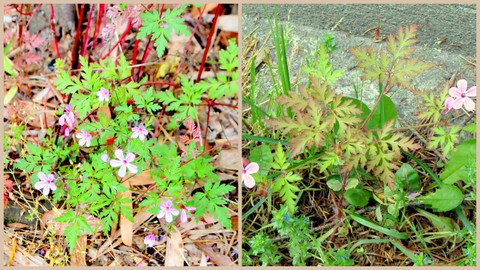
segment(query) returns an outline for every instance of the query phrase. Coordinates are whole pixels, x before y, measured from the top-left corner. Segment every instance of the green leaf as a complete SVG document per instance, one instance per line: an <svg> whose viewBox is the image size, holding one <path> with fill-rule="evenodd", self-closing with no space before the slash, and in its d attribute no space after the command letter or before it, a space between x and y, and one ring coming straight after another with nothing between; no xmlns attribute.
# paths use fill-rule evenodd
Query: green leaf
<svg viewBox="0 0 480 270"><path fill-rule="evenodd" d="M383 227L379 225L371 220L353 212L349 210L345 209L345 211L349 214L352 219L361 224L372 229L389 236L400 239L404 240L408 238L408 234L407 233L403 233L386 228Z"/></svg>
<svg viewBox="0 0 480 270"><path fill-rule="evenodd" d="M70 250L72 252L78 239L78 237L82 235L80 225L78 224L73 224L66 227L64 233L65 236Z"/></svg>
<svg viewBox="0 0 480 270"><path fill-rule="evenodd" d="M15 96L18 91L18 86L12 86L8 91L6 95L4 97L4 106L6 106Z"/></svg>
<svg viewBox="0 0 480 270"><path fill-rule="evenodd" d="M395 175L395 181L397 181L401 183L411 192L416 192L421 190L420 180L419 176L417 172L412 166L407 163L404 163L398 170Z"/></svg>
<svg viewBox="0 0 480 270"><path fill-rule="evenodd" d="M267 175L271 166L271 164L273 160L273 156L270 147L266 144L261 144L261 145L254 148L250 153L250 154L249 158L250 162L256 162L259 166L260 169L258 173L262 177Z"/></svg>
<svg viewBox="0 0 480 270"><path fill-rule="evenodd" d="M346 200L354 206L363 207L367 205L369 200L371 196L371 192L368 191L362 188L355 188L353 189L349 189L345 192L344 196Z"/></svg>
<svg viewBox="0 0 480 270"><path fill-rule="evenodd" d="M453 232L455 231L454 222L451 218L436 215L429 212L416 207L415 208L415 209L419 214L424 216L430 220L436 229L440 232Z"/></svg>
<svg viewBox="0 0 480 270"><path fill-rule="evenodd" d="M363 121L365 120L371 111L365 103L355 98L347 97L342 97L342 100L350 100L351 102L350 104L360 109L361 110L361 114L356 116L358 117Z"/></svg>
<svg viewBox="0 0 480 270"><path fill-rule="evenodd" d="M461 204L464 198L462 191L457 187L453 185L444 185L438 189L434 193L430 193L424 196L417 198L422 201L436 212L444 212L452 210Z"/></svg>
<svg viewBox="0 0 480 270"><path fill-rule="evenodd" d="M383 109L381 105L377 107L369 121L365 127L369 129L373 129L382 128L384 123L385 123L391 120L395 120L397 117L397 111L395 105L392 100L388 96L384 95L383 97L382 95L381 104L383 101ZM382 119L382 115L383 113L383 117Z"/></svg>
<svg viewBox="0 0 480 270"><path fill-rule="evenodd" d="M452 184L459 180L464 180L468 179L470 173L468 168L470 164L475 164L476 156L476 139L472 139L470 140L465 140L458 146L456 151L452 154L450 159L445 166L445 170L440 175L440 180L447 184Z"/></svg>

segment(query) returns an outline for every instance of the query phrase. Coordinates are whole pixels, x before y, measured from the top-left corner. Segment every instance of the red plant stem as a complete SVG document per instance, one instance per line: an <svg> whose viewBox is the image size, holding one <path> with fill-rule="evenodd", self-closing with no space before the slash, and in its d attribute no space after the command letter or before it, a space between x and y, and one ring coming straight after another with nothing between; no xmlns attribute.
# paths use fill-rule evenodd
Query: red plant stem
<svg viewBox="0 0 480 270"><path fill-rule="evenodd" d="M144 64L151 50L151 41L152 35L149 35L149 38L146 47L146 49L142 57L140 64ZM144 67L145 66L140 66L138 69L136 78L134 78L137 83L140 79L141 78ZM159 15L160 17L161 18L163 14L164 5L163 3L160 7L160 11ZM148 8L151 8L152 5L149 5Z"/></svg>
<svg viewBox="0 0 480 270"><path fill-rule="evenodd" d="M23 16L27 15L27 16L32 14L32 12L24 13L21 11L23 8L23 4L20 4L20 8L17 4L12 4L13 6L19 14Z"/></svg>
<svg viewBox="0 0 480 270"><path fill-rule="evenodd" d="M337 217L340 218L342 217L342 211L341 211L343 204L343 200L346 186L348 177L350 172L351 171L346 171L348 172L345 172L342 183L342 187L339 198L338 205L337 209L338 209Z"/></svg>
<svg viewBox="0 0 480 270"><path fill-rule="evenodd" d="M177 67L175 72L173 76L172 77L172 82L176 77L182 66L184 61L183 59L186 59L187 53L191 44L193 38L200 24L201 19L204 11L206 7L206 5L204 5L204 6L200 13L196 23L193 31L185 48L185 49L182 60L181 61Z"/></svg>
<svg viewBox="0 0 480 270"><path fill-rule="evenodd" d="M204 69L205 64L208 53L212 40L214 34L216 29L216 24L222 8L221 4L220 3L217 7L216 11L215 16L212 23L212 27L210 31L204 53L198 75L196 81L197 82L199 82Z"/></svg>
<svg viewBox="0 0 480 270"><path fill-rule="evenodd" d="M19 26L19 32L18 43L17 43L19 47L20 47L22 43L23 29L23 24L20 23ZM21 11L19 10L23 9L23 4L21 4L19 9L18 10L17 5L14 5L16 10L21 13Z"/></svg>
<svg viewBox="0 0 480 270"><path fill-rule="evenodd" d="M98 12L98 17L96 22L94 34L93 39L92 51L93 50L95 49L97 45L97 41L100 30L100 26L101 28L103 14L105 13L106 8L106 4L100 4Z"/></svg>
<svg viewBox="0 0 480 270"><path fill-rule="evenodd" d="M141 60L140 65L144 64L146 61L147 57L151 50L151 35L150 35L147 43L146 48ZM135 79L136 79L137 83L140 79L144 68L144 66L140 66L138 69L137 75Z"/></svg>
<svg viewBox="0 0 480 270"><path fill-rule="evenodd" d="M55 47L56 53L56 57L58 58L62 57L60 55L58 44L56 31L55 24L55 9L53 4L50 4L51 11L50 20L50 24L53 32L53 36Z"/></svg>
<svg viewBox="0 0 480 270"><path fill-rule="evenodd" d="M129 18L127 28L121 37L104 56L101 57L102 60L109 56L113 51L119 45L122 40L124 40L130 31L132 27L132 20L130 19Z"/></svg>
<svg viewBox="0 0 480 270"><path fill-rule="evenodd" d="M34 14L38 9L42 7L42 4L38 4L32 11L26 14L27 16L27 14L30 15ZM25 27L28 28L29 25L33 18L33 17L32 15L30 19Z"/></svg>
<svg viewBox="0 0 480 270"><path fill-rule="evenodd" d="M72 51L72 65L74 65L77 60L77 54L79 38L81 34L81 28L83 20L83 16L85 7L85 4L82 4L81 7L79 15L77 28ZM77 66L77 68L80 68L80 64L78 61ZM69 97L68 102L70 99ZM73 66L72 69L73 71Z"/></svg>
<svg viewBox="0 0 480 270"><path fill-rule="evenodd" d="M139 44L139 40L137 39L135 39L134 49L133 53L132 62L132 66L134 66L136 64L137 60L138 50ZM135 77L134 76L134 68L132 68L131 71L131 75L135 82L136 81L137 81Z"/></svg>
<svg viewBox="0 0 480 270"><path fill-rule="evenodd" d="M87 21L87 25L85 30L85 34L84 36L82 49L81 54L82 57L85 57L86 55L87 48L89 39L89 32L90 26L92 22L92 19L95 8L95 5L91 4L93 5L90 5L89 16Z"/></svg>
<svg viewBox="0 0 480 270"><path fill-rule="evenodd" d="M159 117L158 117L154 132L153 137L153 138L157 138L159 130L160 124L160 120L161 122L162 117L165 113L165 107L163 107L159 114Z"/></svg>

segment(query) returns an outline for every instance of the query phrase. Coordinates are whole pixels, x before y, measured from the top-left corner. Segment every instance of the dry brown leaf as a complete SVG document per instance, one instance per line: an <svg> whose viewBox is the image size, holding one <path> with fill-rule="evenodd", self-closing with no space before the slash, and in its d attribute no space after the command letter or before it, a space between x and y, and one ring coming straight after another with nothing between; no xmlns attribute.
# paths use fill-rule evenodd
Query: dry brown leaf
<svg viewBox="0 0 480 270"><path fill-rule="evenodd" d="M56 235L63 235L66 226L68 226L68 223L54 221L54 219L63 214L66 210L54 209L48 211L43 214L41 219L42 221L42 225L53 228ZM97 218L92 215L87 214L83 214L91 228L95 233L101 231L103 227L100 219ZM83 231L82 234L87 235L88 233Z"/></svg>
<svg viewBox="0 0 480 270"><path fill-rule="evenodd" d="M241 166L241 157L238 149L224 149L222 150L221 150L216 159L214 164L215 168L220 169L235 170L239 170Z"/></svg>
<svg viewBox="0 0 480 270"><path fill-rule="evenodd" d="M111 112L109 107L107 106L109 105L104 105L100 107L98 111L99 113L103 113L107 119L111 119Z"/></svg>
<svg viewBox="0 0 480 270"><path fill-rule="evenodd" d="M150 175L150 170L145 170L147 171L143 171L140 175L136 175L129 179L130 184L131 186L150 185L155 183L155 181Z"/></svg>
<svg viewBox="0 0 480 270"><path fill-rule="evenodd" d="M8 222L7 227L12 228L15 230L24 229L24 228L28 228L28 225L21 223L9 223Z"/></svg>
<svg viewBox="0 0 480 270"><path fill-rule="evenodd" d="M200 15L202 10L203 10L203 14L206 14L213 10L217 8L218 4L207 4L200 7L199 8L194 6L191 11L192 17L197 18L197 20Z"/></svg>
<svg viewBox="0 0 480 270"><path fill-rule="evenodd" d="M238 26L239 22L238 17L238 15L234 14L236 15L224 15L219 17L217 21L217 29L228 32L238 32L239 27Z"/></svg>
<svg viewBox="0 0 480 270"><path fill-rule="evenodd" d="M86 252L85 252L87 244L87 237L85 235L78 237L78 238L74 248L73 252L71 252L71 266L86 266Z"/></svg>
<svg viewBox="0 0 480 270"><path fill-rule="evenodd" d="M33 96L32 100L35 102L43 105L44 102L54 96L54 93L51 87L49 86L48 86L44 88L44 89Z"/></svg>
<svg viewBox="0 0 480 270"><path fill-rule="evenodd" d="M92 259L95 259L109 251L112 250L122 242L123 241L115 241L119 236L120 238L120 232L117 231L115 234L113 234L111 238L106 241L105 242L98 250L96 254L92 254ZM152 214L147 212L140 209L140 210L137 215L134 216L133 232L134 232L143 224L149 219L152 217Z"/></svg>
<svg viewBox="0 0 480 270"><path fill-rule="evenodd" d="M229 257L222 254L219 254L215 252L212 248L202 243L195 242L195 245L206 254L215 265L220 266L230 266L234 263Z"/></svg>
<svg viewBox="0 0 480 270"><path fill-rule="evenodd" d="M22 247L17 245L16 250L15 248L15 253L13 266L48 266L48 263L39 255L31 255L29 251ZM12 252L13 248L9 244L5 244L3 249L3 253L5 254L9 254Z"/></svg>
<svg viewBox="0 0 480 270"><path fill-rule="evenodd" d="M133 232L133 222L129 220L121 214L120 219L120 229L122 241L126 246L131 246L132 244ZM125 181L121 184L124 186L128 189L124 192L119 193L122 198L127 198L129 199L129 203L123 205L125 208L125 206L129 208L129 212L130 210L133 214L132 195L132 191L130 190L130 186L129 181Z"/></svg>
<svg viewBox="0 0 480 270"><path fill-rule="evenodd" d="M170 237L167 239L166 248L165 262L165 266L184 266L184 257L183 240L180 232L176 231L172 231L174 232L171 232Z"/></svg>

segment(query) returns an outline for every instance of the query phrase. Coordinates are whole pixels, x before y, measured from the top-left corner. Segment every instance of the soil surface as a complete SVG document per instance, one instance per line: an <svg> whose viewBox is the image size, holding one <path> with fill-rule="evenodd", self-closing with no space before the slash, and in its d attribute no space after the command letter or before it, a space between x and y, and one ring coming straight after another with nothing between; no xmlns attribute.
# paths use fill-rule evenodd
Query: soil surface
<svg viewBox="0 0 480 270"><path fill-rule="evenodd" d="M455 76L455 81L462 78L466 79L469 85L475 85L476 17L475 5L382 5L322 4L312 5L301 4L297 5L277 5L279 22L285 26L288 43L288 53L291 82L298 80L300 84L306 82L305 75L298 70L305 65L305 61L318 46L326 32L334 36L337 49L332 52L332 64L337 69L346 69L345 73L335 86L337 91L348 96L354 96L353 84L360 84L359 70L355 68L354 58L347 49L358 46L371 46L376 49L385 46L385 42L374 42L374 28L380 24L380 35L387 37L389 33L395 34L399 26L418 25L416 50L413 54L427 61L434 63L435 67L431 69L414 81L415 89L440 92L448 80ZM265 5L266 15L262 5L252 4L242 6L242 18L243 36L260 40L257 48L263 45L271 50L268 56L275 63L275 55L267 19L273 19L274 5ZM391 95L400 117L408 123L413 124L417 121L413 116L421 104L419 99L407 90L399 89ZM371 107L378 95L377 85L366 82L363 86L362 100ZM268 89L272 87L270 72L264 64L259 70L257 82L258 89Z"/></svg>

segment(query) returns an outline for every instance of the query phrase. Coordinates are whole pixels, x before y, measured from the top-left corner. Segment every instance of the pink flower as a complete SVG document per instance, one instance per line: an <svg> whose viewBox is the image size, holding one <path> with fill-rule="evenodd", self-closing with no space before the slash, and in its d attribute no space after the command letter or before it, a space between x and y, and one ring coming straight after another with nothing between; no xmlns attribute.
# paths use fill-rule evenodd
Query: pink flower
<svg viewBox="0 0 480 270"><path fill-rule="evenodd" d="M148 131L146 129L143 125L139 125L138 127L134 127L132 128L133 134L130 136L133 138L138 138L142 141L144 141L146 137L147 134L148 136Z"/></svg>
<svg viewBox="0 0 480 270"><path fill-rule="evenodd" d="M192 211L196 210L196 207L183 207L181 213L180 220L182 223L186 223L188 220L187 215L187 211Z"/></svg>
<svg viewBox="0 0 480 270"><path fill-rule="evenodd" d="M102 154L101 156L101 160L107 163L109 162L109 158L108 154Z"/></svg>
<svg viewBox="0 0 480 270"><path fill-rule="evenodd" d="M49 174L48 177L42 172L39 172L38 174L38 178L41 180L34 184L34 188L38 190L44 189L43 190L43 194L44 196L48 196L51 190L53 191L57 189L57 188L54 182L54 178L53 174Z"/></svg>
<svg viewBox="0 0 480 270"><path fill-rule="evenodd" d="M123 151L119 149L117 149L114 154L118 159L119 160L112 159L109 164L113 167L120 167L118 174L120 177L124 177L126 174L126 170L128 167L128 169L131 173L136 174L138 170L137 171L137 166L136 166L130 163L135 159L135 155L131 153L129 153L124 157Z"/></svg>
<svg viewBox="0 0 480 270"><path fill-rule="evenodd" d="M470 87L467 91L467 80L462 79L457 82L457 87L453 87L449 89L450 97L446 100L445 104L447 111L451 108L460 109L463 105L467 111L471 111L475 109L475 102L470 97L476 97L476 86Z"/></svg>
<svg viewBox="0 0 480 270"><path fill-rule="evenodd" d="M168 224L169 223L173 221L173 216L177 216L179 215L179 211L176 209L172 207L172 202L173 201L169 200L162 204L159 204L160 210L157 216L158 220L164 217Z"/></svg>
<svg viewBox="0 0 480 270"><path fill-rule="evenodd" d="M90 147L92 136L92 135L87 132L83 129L82 128L81 132L76 134L76 137L80 139L79 141L79 145L81 146L86 145L88 147Z"/></svg>
<svg viewBox="0 0 480 270"><path fill-rule="evenodd" d="M66 125L64 131L64 136L67 137L70 135L70 130Z"/></svg>
<svg viewBox="0 0 480 270"><path fill-rule="evenodd" d="M408 195L409 200L410 199L414 199L422 194L418 193L415 192Z"/></svg>
<svg viewBox="0 0 480 270"><path fill-rule="evenodd" d="M105 101L105 102L109 102L110 92L110 91L105 88L102 87L97 93L98 98L100 102Z"/></svg>
<svg viewBox="0 0 480 270"><path fill-rule="evenodd" d="M106 17L113 20L119 16L121 11L120 6L116 5L109 7L106 13Z"/></svg>
<svg viewBox="0 0 480 270"><path fill-rule="evenodd" d="M152 233L151 233L146 236L145 236L144 240L144 244L145 244L149 247L153 247L156 243L157 242L156 239L156 235Z"/></svg>
<svg viewBox="0 0 480 270"><path fill-rule="evenodd" d="M104 42L106 42L110 40L113 36L116 29L116 28L115 24L111 23L107 23L103 29L102 30L102 37Z"/></svg>
<svg viewBox="0 0 480 270"><path fill-rule="evenodd" d="M255 181L253 177L249 174L257 173L259 171L259 167L257 163L255 162L251 162L251 163L246 166L246 167L242 169L242 179L244 183L247 188L253 188L255 185Z"/></svg>
<svg viewBox="0 0 480 270"><path fill-rule="evenodd" d="M65 122L71 129L73 125L75 120L75 117L72 111L71 110L72 108L70 104L66 104L63 115L60 118L58 124L62 126L65 125Z"/></svg>

